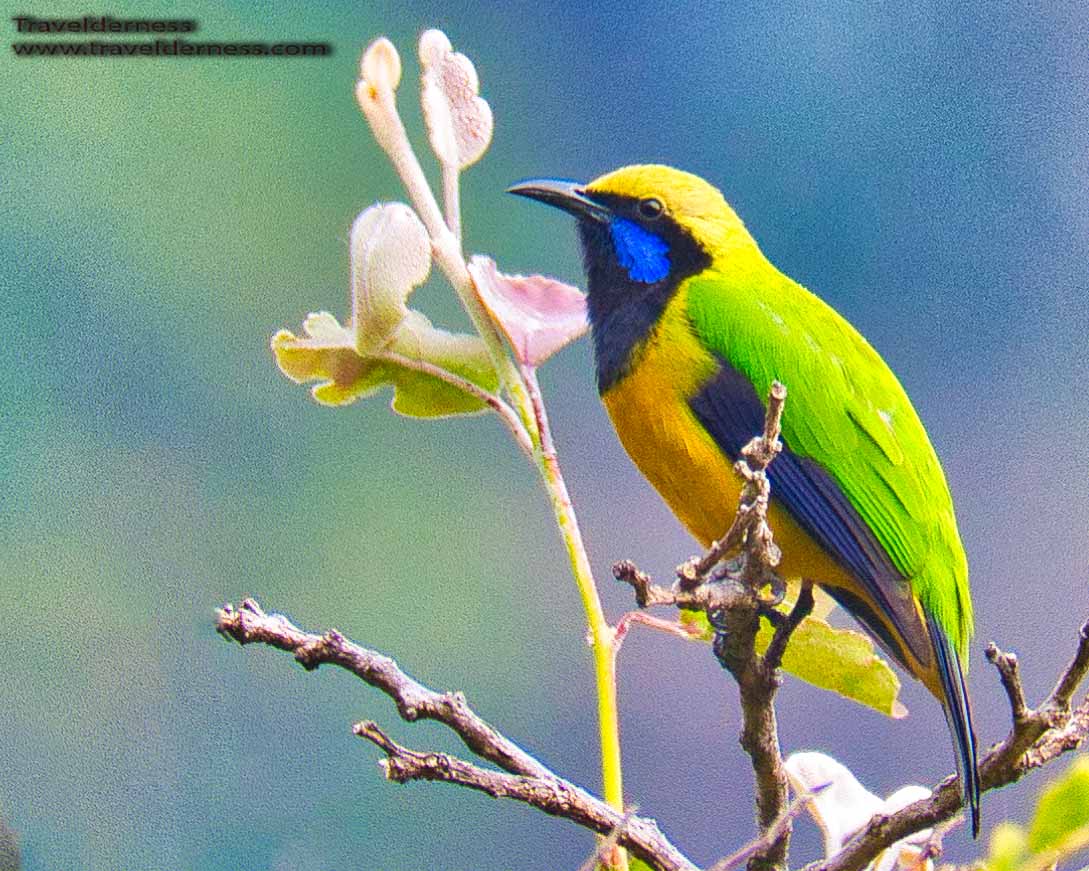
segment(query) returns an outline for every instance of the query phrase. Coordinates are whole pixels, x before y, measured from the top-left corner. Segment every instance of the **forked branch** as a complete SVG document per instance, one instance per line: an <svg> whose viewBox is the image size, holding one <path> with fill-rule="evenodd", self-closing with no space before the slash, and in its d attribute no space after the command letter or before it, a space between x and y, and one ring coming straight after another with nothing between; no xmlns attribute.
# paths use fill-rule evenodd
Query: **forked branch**
<svg viewBox="0 0 1089 871"><path fill-rule="evenodd" d="M657 871L697 871L696 866L668 841L651 818L626 815L556 774L487 723L471 709L462 693L439 693L415 681L387 656L353 643L334 629L320 635L304 632L281 615L265 613L254 600L245 600L240 607L224 606L217 614L217 631L240 644L260 643L289 652L309 671L327 663L345 669L390 697L403 720L431 719L450 727L474 755L499 767L497 772L445 753L413 751L396 743L374 723L367 720L354 726L355 733L380 747L387 755L383 765L387 778L398 783L421 780L455 783L498 797L515 799L603 835L619 832L617 841Z"/></svg>
<svg viewBox="0 0 1089 871"><path fill-rule="evenodd" d="M787 388L775 381L769 393L763 434L747 443L733 469L743 481L738 506L731 528L703 555L678 566L676 583L668 590L654 585L650 578L629 562L615 564L614 576L634 587L637 605L666 604L703 611L716 631L713 652L738 683L743 720L740 742L752 761L756 785L756 815L760 836L743 857L751 871L785 870L793 818L788 812L788 783L779 745L774 699L781 680L778 670L790 636L813 607L812 587L806 583L789 615L774 610L786 589L774 571L781 557L766 519L771 493L766 469L783 448L779 438ZM761 615L773 621L776 631L763 656L755 650ZM717 568L727 557L737 555L731 567ZM762 598L761 591L771 585L772 599Z"/></svg>

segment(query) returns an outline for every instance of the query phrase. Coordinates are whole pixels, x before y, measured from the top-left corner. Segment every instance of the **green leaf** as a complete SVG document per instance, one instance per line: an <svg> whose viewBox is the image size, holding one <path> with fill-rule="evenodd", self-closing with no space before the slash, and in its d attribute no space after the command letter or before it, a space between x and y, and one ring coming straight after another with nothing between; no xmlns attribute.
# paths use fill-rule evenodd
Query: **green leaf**
<svg viewBox="0 0 1089 871"><path fill-rule="evenodd" d="M878 655L870 638L855 630L835 628L821 618L808 617L800 624L791 637L783 658L782 668L796 677L820 688L830 690L896 719L906 716L908 709L897 699L901 681L888 663ZM757 649L763 653L773 637L772 627L764 622L757 637Z"/></svg>
<svg viewBox="0 0 1089 871"><path fill-rule="evenodd" d="M654 869L642 860L635 856L629 856L629 871L654 871Z"/></svg>
<svg viewBox="0 0 1089 871"><path fill-rule="evenodd" d="M372 356L361 356L356 350L351 332L338 324L333 316L325 312L310 316L304 324L308 336L299 338L288 331L281 331L272 338L272 348L279 366L286 376L299 383L318 381L311 393L319 403L335 406L344 405L375 393L385 386L394 388L392 408L405 416L427 418L476 413L487 407L480 399L442 379L397 362L391 355L401 358L407 363L421 361L469 381L489 393L497 389L498 379L483 342L477 337L450 333L433 327L427 318L417 312L408 312L388 348Z"/></svg>
<svg viewBox="0 0 1089 871"><path fill-rule="evenodd" d="M492 394L498 389L498 377L484 343L479 337L452 333L433 327L428 319L418 312L410 311L390 347L391 351L411 360L423 360L470 382ZM400 370L396 380L397 387L392 404L394 411L407 416L424 418L480 412L486 408L485 402L440 379L402 367L395 367Z"/></svg>
<svg viewBox="0 0 1089 871"><path fill-rule="evenodd" d="M985 871L1021 871L1028 857L1027 836L1023 827L1011 822L1003 822L996 825L990 836L989 845L989 854L982 866Z"/></svg>
<svg viewBox="0 0 1089 871"><path fill-rule="evenodd" d="M1067 851L1063 848L1068 838L1089 826L1089 757L1080 755L1061 777L1049 784L1042 792L1029 830L1028 841L1029 848L1034 854L1049 850Z"/></svg>
<svg viewBox="0 0 1089 871"><path fill-rule="evenodd" d="M794 676L817 687L835 692L842 696L897 719L907 716L907 709L898 699L900 680L889 664L878 655L871 640L857 631L833 627L823 619L811 616L805 619L793 633L783 658L782 668ZM703 640L711 641L715 633L703 612L681 611L680 621L686 625L701 627ZM771 641L774 629L763 620L756 642L758 652L764 652Z"/></svg>

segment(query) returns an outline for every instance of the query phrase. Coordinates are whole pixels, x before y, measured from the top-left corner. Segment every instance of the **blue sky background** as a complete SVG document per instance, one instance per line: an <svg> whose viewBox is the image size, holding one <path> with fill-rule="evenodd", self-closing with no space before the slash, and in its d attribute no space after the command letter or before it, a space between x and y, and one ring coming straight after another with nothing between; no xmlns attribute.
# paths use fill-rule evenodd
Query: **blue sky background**
<svg viewBox="0 0 1089 871"><path fill-rule="evenodd" d="M362 46L387 33L406 57L401 106L422 150L415 92L414 37L436 25L474 59L497 120L492 151L463 178L467 250L493 254L504 268L582 279L570 223L501 193L511 181L534 174L589 178L628 162L665 161L717 182L774 262L849 317L886 357L913 397L947 469L971 566L979 630L970 682L983 746L1005 735L1009 712L980 650L989 638L1019 653L1031 698L1048 690L1089 611L1089 350L1089 123L1089 24L1083 4L815 5L444 3L119 3L104 11L64 1L21 14L196 17L201 40L332 41L336 54L326 60L23 60L2 54L0 308L8 335L0 347L0 711L0 805L21 836L26 870L195 868L239 871L576 869L592 846L588 834L525 808L437 785L392 786L378 776L377 751L350 735L352 721L372 716L412 746L456 748L438 726L400 724L387 700L340 673L306 674L281 653L225 645L211 629L214 607L250 595L310 628L336 627L392 655L430 686L464 689L479 711L568 778L597 785L591 672L577 599L543 494L502 429L490 418L423 424L394 417L381 399L328 411L278 374L266 346L271 333L321 308L344 313L349 222L366 205L403 196L351 96ZM735 692L705 649L638 633L621 653L621 702L628 796L698 862L709 864L752 834L751 775L739 746ZM609 582L608 565L627 556L662 578L694 545L626 459L595 396L587 343L569 348L542 373L562 459L611 617L631 607L629 595ZM952 770L952 751L939 708L918 684L903 689L912 716L898 723L788 679L779 704L784 748L830 751L882 795L908 782L932 783ZM1040 779L984 798L984 824L1025 816ZM435 280L416 299L437 322L464 324L448 290ZM820 840L801 823L794 858L814 858ZM949 843L949 857L965 862L979 852L962 834Z"/></svg>

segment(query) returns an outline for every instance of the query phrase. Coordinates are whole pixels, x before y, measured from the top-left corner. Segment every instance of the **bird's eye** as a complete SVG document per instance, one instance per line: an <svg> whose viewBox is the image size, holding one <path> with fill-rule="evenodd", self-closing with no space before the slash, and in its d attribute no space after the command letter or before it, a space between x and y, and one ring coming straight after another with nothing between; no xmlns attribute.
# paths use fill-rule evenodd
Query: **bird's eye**
<svg viewBox="0 0 1089 871"><path fill-rule="evenodd" d="M639 201L638 206L639 215L648 220L656 220L664 213L664 207L660 200L656 198L646 198Z"/></svg>

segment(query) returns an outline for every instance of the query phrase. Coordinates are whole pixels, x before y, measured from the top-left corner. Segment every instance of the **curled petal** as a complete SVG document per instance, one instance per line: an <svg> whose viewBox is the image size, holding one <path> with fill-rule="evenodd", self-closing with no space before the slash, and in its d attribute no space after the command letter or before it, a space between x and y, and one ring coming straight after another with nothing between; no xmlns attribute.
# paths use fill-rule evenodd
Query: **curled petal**
<svg viewBox="0 0 1089 871"><path fill-rule="evenodd" d="M570 342L582 336L588 329L586 296L576 288L554 279L541 276L506 275L498 271L495 262L489 258L478 255L471 258L468 266L478 297L505 335L517 358L528 366L538 366Z"/></svg>
<svg viewBox="0 0 1089 871"><path fill-rule="evenodd" d="M483 155L491 141L494 123L491 108L479 95L479 81L474 65L465 55L454 52L448 39L440 30L428 30L420 37L419 54L423 70L422 79L421 102L432 147L442 164L462 169L476 162Z"/></svg>
<svg viewBox="0 0 1089 871"><path fill-rule="evenodd" d="M408 206L398 203L373 205L357 217L351 229L352 305L355 346L360 355L374 352L387 343L408 313L406 301L413 289L426 281L431 267L431 250L429 237L421 221Z"/></svg>

